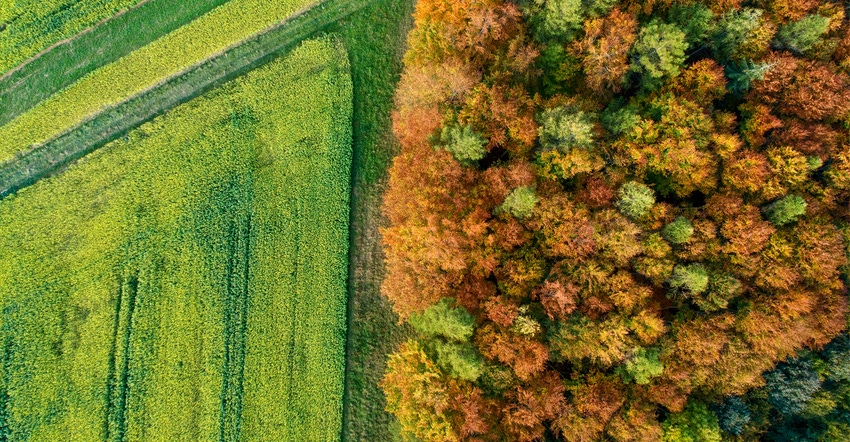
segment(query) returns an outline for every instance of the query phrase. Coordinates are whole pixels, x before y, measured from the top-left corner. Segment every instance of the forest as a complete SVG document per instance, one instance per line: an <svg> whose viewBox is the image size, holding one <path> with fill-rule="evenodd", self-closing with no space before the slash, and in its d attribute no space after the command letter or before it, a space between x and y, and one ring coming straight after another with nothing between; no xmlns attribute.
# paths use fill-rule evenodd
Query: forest
<svg viewBox="0 0 850 442"><path fill-rule="evenodd" d="M389 357L381 385L404 440L445 441L750 441L847 441L850 436L850 346L847 284L850 273L850 3L830 0L418 0L392 119L402 150L392 163L382 209L389 223L381 232L388 272L381 288L401 320L414 331Z"/></svg>

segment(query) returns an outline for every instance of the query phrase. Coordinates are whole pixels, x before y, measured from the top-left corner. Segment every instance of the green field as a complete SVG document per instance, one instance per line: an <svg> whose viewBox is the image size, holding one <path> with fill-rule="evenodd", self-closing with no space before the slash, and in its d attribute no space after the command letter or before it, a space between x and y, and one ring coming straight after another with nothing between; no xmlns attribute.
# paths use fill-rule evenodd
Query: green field
<svg viewBox="0 0 850 442"><path fill-rule="evenodd" d="M112 16L117 12L133 6L141 0L0 0L0 74L5 72L60 40L73 36L84 29Z"/></svg>
<svg viewBox="0 0 850 442"><path fill-rule="evenodd" d="M89 72L108 64L174 30L228 0L149 0L84 32L73 37L8 72L0 77L0 126L51 95L68 86Z"/></svg>
<svg viewBox="0 0 850 442"><path fill-rule="evenodd" d="M344 360L349 181L351 154L351 87L348 60L342 46L328 39L306 43L291 55L179 107L91 155L56 177L46 179L0 202L0 336L2 340L0 440L334 440L340 434Z"/></svg>
<svg viewBox="0 0 850 442"><path fill-rule="evenodd" d="M188 24L108 65L94 71L69 87L45 100L0 128L0 163L8 162L18 155L71 129L105 108L116 105L253 36L312 4L316 0L281 0L270 2L263 0L231 0Z"/></svg>
<svg viewBox="0 0 850 442"><path fill-rule="evenodd" d="M97 113L80 125L0 166L0 198L62 169L68 163L80 158L152 118L211 89L266 63L271 59L290 50L306 38L320 35L333 24L362 8L366 0L327 0L320 5L309 9L213 57L158 85L132 97L128 100ZM379 98L384 94L373 94Z"/></svg>

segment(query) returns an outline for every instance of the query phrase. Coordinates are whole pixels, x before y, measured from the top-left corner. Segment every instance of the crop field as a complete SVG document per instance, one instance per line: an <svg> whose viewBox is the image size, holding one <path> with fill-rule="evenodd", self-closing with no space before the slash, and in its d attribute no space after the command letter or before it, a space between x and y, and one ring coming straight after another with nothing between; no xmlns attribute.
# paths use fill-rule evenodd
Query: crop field
<svg viewBox="0 0 850 442"><path fill-rule="evenodd" d="M58 41L72 36L99 21L110 17L119 11L135 5L141 0L29 0L25 1L4 0L0 2L0 73L3 73Z"/></svg>
<svg viewBox="0 0 850 442"><path fill-rule="evenodd" d="M346 51L338 41L326 38L308 41L288 55L170 111L84 158L61 174L42 180L0 203L0 440L67 440L334 440L339 438L342 412L351 148L352 88Z"/></svg>
<svg viewBox="0 0 850 442"><path fill-rule="evenodd" d="M178 2L169 0L147 0L88 29L49 48L0 76L0 124L4 124L49 96L68 86L92 70L102 67L182 26L228 0L182 0Z"/></svg>
<svg viewBox="0 0 850 442"><path fill-rule="evenodd" d="M76 126L97 112L126 100L264 30L312 4L316 0L282 0L271 2L260 0L231 0L188 24L100 69L95 70L72 85L37 105L0 128L0 163L8 162L14 157Z"/></svg>

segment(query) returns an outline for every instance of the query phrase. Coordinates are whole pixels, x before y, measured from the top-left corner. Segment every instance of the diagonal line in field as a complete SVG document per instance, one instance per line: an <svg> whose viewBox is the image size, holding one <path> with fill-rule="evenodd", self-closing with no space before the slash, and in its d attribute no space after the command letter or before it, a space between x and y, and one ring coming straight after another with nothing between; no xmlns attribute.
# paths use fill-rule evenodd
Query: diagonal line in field
<svg viewBox="0 0 850 442"><path fill-rule="evenodd" d="M270 29L227 50L148 90L142 92L117 105L106 109L56 138L22 155L15 160L0 166L0 199L28 186L49 175L59 172L72 162L81 158L142 124L176 106L192 99L267 62L290 49L308 37L318 34L331 25L368 5L369 0L327 0L283 21Z"/></svg>
<svg viewBox="0 0 850 442"><path fill-rule="evenodd" d="M59 47L70 43L81 38L107 23L118 19L124 15L136 9L137 9L154 0L143 0L138 3L128 8L124 9L113 15L103 19L96 23L84 29L72 36L58 41L45 48L34 55L28 58L13 68L0 75L0 81L3 81L29 65L46 54Z"/></svg>
<svg viewBox="0 0 850 442"><path fill-rule="evenodd" d="M0 125L5 125L54 94L70 86L90 73L107 65L165 36L223 5L227 0L144 0L128 9L124 10L88 28L69 38L56 43L0 76ZM145 27L143 32L138 31L139 27Z"/></svg>

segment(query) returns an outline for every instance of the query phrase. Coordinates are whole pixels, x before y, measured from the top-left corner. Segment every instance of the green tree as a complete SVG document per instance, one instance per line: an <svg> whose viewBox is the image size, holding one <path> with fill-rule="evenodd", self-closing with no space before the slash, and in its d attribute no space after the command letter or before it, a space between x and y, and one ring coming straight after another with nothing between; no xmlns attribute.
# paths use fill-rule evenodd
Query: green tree
<svg viewBox="0 0 850 442"><path fill-rule="evenodd" d="M692 49L705 43L712 34L716 25L716 15L706 6L702 3L697 2L690 4L676 4L669 10L668 20L677 26L685 33L686 41Z"/></svg>
<svg viewBox="0 0 850 442"><path fill-rule="evenodd" d="M594 18L600 17L606 15L620 0L582 0L583 9L587 16Z"/></svg>
<svg viewBox="0 0 850 442"><path fill-rule="evenodd" d="M606 129L614 135L621 135L630 131L637 126L641 119L640 115L634 105L627 105L618 108L614 106L609 106L603 113L601 117L601 122Z"/></svg>
<svg viewBox="0 0 850 442"><path fill-rule="evenodd" d="M666 240L674 244L682 244L688 241L694 232L694 228L689 220L681 216L678 217L672 222L666 225L663 231L663 235Z"/></svg>
<svg viewBox="0 0 850 442"><path fill-rule="evenodd" d="M487 141L481 136L474 131L469 125L461 127L457 126L450 126L444 127L441 136L441 141L444 143L446 150L453 154L458 161L463 164L470 164L483 158L486 154L486 147Z"/></svg>
<svg viewBox="0 0 850 442"><path fill-rule="evenodd" d="M537 60L537 64L541 72L541 80L543 87L545 96L552 96L562 93L568 93L572 91L572 86L581 69L580 60L564 49L564 45L557 43L544 45Z"/></svg>
<svg viewBox="0 0 850 442"><path fill-rule="evenodd" d="M753 81L762 80L764 76L774 65L770 63L755 63L750 60L744 60L739 62L729 62L725 68L725 73L729 81L727 86L730 91L740 95L747 91L751 88Z"/></svg>
<svg viewBox="0 0 850 442"><path fill-rule="evenodd" d="M584 18L582 12L582 0L533 0L537 7L535 13L532 14L531 21L535 26L537 33L537 39L540 41L554 40L564 42L571 40L576 37L577 33L581 30Z"/></svg>
<svg viewBox="0 0 850 442"><path fill-rule="evenodd" d="M793 222L806 213L807 204L801 196L792 194L784 197L765 207L763 210L768 220L775 225L782 226Z"/></svg>
<svg viewBox="0 0 850 442"><path fill-rule="evenodd" d="M811 14L797 21L788 23L780 27L774 40L774 44L777 48L789 50L799 54L806 52L814 46L828 30L830 19L826 17L816 14Z"/></svg>
<svg viewBox="0 0 850 442"><path fill-rule="evenodd" d="M637 40L632 49L632 62L631 69L642 76L645 88L653 88L661 84L661 79L674 77L678 75L685 60L685 52L688 47L685 33L675 25L653 21L642 28Z"/></svg>
<svg viewBox="0 0 850 442"><path fill-rule="evenodd" d="M675 267L668 281L671 288L675 294L682 293L686 293L690 296L702 294L708 289L709 283L709 277L706 269L701 263L694 263L685 265L680 264Z"/></svg>
<svg viewBox="0 0 850 442"><path fill-rule="evenodd" d="M765 28L763 20L763 10L751 8L744 8L739 10L733 10L723 15L715 30L713 41L716 55L719 60L724 63L751 58L759 54L768 41L770 30Z"/></svg>
<svg viewBox="0 0 850 442"><path fill-rule="evenodd" d="M738 396L732 396L727 398L713 409L717 416L720 428L725 432L735 435L739 435L743 432L744 428L752 419L752 414L744 401Z"/></svg>
<svg viewBox="0 0 850 442"><path fill-rule="evenodd" d="M728 274L720 272L710 272L709 277L709 285L708 290L704 295L695 297L693 301L702 311L711 312L726 308L730 300L740 295L743 291L743 287L739 280Z"/></svg>
<svg viewBox="0 0 850 442"><path fill-rule="evenodd" d="M826 371L828 378L834 381L850 381L850 336L846 333L836 338L825 347L823 352L826 365Z"/></svg>
<svg viewBox="0 0 850 442"><path fill-rule="evenodd" d="M624 184L618 191L618 196L617 207L623 214L633 219L639 219L646 215L655 203L655 195L652 189L641 183L631 181Z"/></svg>
<svg viewBox="0 0 850 442"><path fill-rule="evenodd" d="M700 402L690 401L683 411L678 413L673 413L662 423L664 442L720 442L722 439L717 417L710 411L706 405Z"/></svg>
<svg viewBox="0 0 850 442"><path fill-rule="evenodd" d="M420 334L427 338L441 337L451 341L460 342L468 342L472 336L475 322L473 316L464 308L455 306L455 300L451 298L443 298L439 302L420 313L413 313L407 321Z"/></svg>
<svg viewBox="0 0 850 442"><path fill-rule="evenodd" d="M821 385L820 379L808 360L792 359L780 365L774 370L764 375L769 402L780 412L786 415L792 415L803 411L808 403L820 389Z"/></svg>
<svg viewBox="0 0 850 442"><path fill-rule="evenodd" d="M628 358L622 366L617 369L624 382L628 383L633 382L640 385L644 385L649 383L651 379L660 376L663 372L664 366L659 359L659 350L655 348L638 348L629 359Z"/></svg>
<svg viewBox="0 0 850 442"><path fill-rule="evenodd" d="M428 345L432 349L436 355L436 362L442 369L452 377L468 381L476 381L482 373L483 361L480 355L474 346L470 343L465 343L449 342L438 340Z"/></svg>
<svg viewBox="0 0 850 442"><path fill-rule="evenodd" d="M533 189L529 187L520 187L515 189L508 195L503 203L500 207L500 211L509 213L515 217L520 219L524 219L531 216L535 207L539 201Z"/></svg>
<svg viewBox="0 0 850 442"><path fill-rule="evenodd" d="M594 140L593 123L591 116L582 111L577 111L564 106L545 110L540 116L539 140L543 148L547 150L556 150L567 153L574 148L588 148L593 146Z"/></svg>

